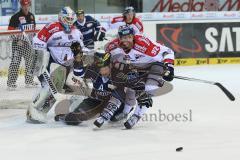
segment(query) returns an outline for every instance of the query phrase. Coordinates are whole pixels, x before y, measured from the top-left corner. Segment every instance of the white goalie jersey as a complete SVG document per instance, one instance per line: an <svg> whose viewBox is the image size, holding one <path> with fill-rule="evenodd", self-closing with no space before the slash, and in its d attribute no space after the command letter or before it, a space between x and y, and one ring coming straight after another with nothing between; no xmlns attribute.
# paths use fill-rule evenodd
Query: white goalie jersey
<svg viewBox="0 0 240 160"><path fill-rule="evenodd" d="M37 50L48 50L50 53L54 61L59 64L67 66L66 62L72 59L73 59L73 54L70 48L72 42L79 42L84 52L90 52L90 50L85 47L84 46L82 39L82 33L77 29L73 27L72 28L70 33L66 33L64 30L63 26L59 22L55 22L45 26L34 38L33 41L33 48Z"/></svg>

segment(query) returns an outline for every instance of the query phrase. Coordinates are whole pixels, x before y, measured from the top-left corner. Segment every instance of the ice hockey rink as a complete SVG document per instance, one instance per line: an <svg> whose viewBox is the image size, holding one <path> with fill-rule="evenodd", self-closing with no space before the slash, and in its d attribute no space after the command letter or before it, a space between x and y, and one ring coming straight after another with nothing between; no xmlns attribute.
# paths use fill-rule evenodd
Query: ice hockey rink
<svg viewBox="0 0 240 160"><path fill-rule="evenodd" d="M220 82L233 93L236 98L234 102L230 101L218 87L207 84L185 81L176 79L172 82L174 86L174 90L169 94L154 98L154 103L153 108L149 109L147 114L154 114L158 115L159 111L166 114L179 114L191 113L192 118L185 122L152 120L143 120L131 130L125 130L121 123L105 125L102 129L97 130L93 128L92 121L82 123L78 126L67 126L59 122L50 121L48 124L29 124L25 122L25 115L26 109L17 109L18 107L24 108L31 99L31 95L35 89L26 89L22 86L17 91L11 92L6 91L5 79L1 79L1 86L0 99L9 99L8 103L1 103L1 108L15 108L13 109L0 109L0 156L2 160L43 160L47 159L68 160L124 160L128 159L137 160L166 160L187 159L191 160L218 159L224 160L229 159L238 159L240 156L240 94L240 65L207 65L204 66L176 67L175 72L176 75L186 76ZM182 152L176 152L177 147L183 147ZM15 105L17 101L22 103ZM23 83L20 79L19 84Z"/></svg>

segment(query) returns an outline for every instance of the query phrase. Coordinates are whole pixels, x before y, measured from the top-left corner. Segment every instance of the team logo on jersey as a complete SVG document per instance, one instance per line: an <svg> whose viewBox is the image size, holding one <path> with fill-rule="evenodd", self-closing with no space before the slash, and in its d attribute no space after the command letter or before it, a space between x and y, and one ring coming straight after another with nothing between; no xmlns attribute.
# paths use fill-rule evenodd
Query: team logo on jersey
<svg viewBox="0 0 240 160"><path fill-rule="evenodd" d="M103 84L101 84L98 89L98 90L103 91L104 91L104 89Z"/></svg>
<svg viewBox="0 0 240 160"><path fill-rule="evenodd" d="M58 37L54 37L53 40L56 41L62 39L62 37L60 36Z"/></svg>
<svg viewBox="0 0 240 160"><path fill-rule="evenodd" d="M54 33L58 31L59 31L59 27L55 27L53 28L47 32L51 33Z"/></svg>
<svg viewBox="0 0 240 160"><path fill-rule="evenodd" d="M68 39L71 40L73 39L73 36L72 35L68 35Z"/></svg>
<svg viewBox="0 0 240 160"><path fill-rule="evenodd" d="M88 23L86 26L89 28L93 26L93 23Z"/></svg>
<svg viewBox="0 0 240 160"><path fill-rule="evenodd" d="M83 36L84 35L94 32L93 29L91 29L85 32L82 32Z"/></svg>
<svg viewBox="0 0 240 160"><path fill-rule="evenodd" d="M134 49L140 52L145 53L147 49L146 47L138 45L139 44L135 44L134 47Z"/></svg>
<svg viewBox="0 0 240 160"><path fill-rule="evenodd" d="M63 43L59 42L57 45L57 46L62 47L70 47L72 43L73 42L67 42Z"/></svg>
<svg viewBox="0 0 240 160"><path fill-rule="evenodd" d="M19 17L19 20L21 24L23 24L27 23L25 17L21 16L23 17Z"/></svg>
<svg viewBox="0 0 240 160"><path fill-rule="evenodd" d="M146 57L144 55L136 54L135 56L136 60L138 60L142 57Z"/></svg>

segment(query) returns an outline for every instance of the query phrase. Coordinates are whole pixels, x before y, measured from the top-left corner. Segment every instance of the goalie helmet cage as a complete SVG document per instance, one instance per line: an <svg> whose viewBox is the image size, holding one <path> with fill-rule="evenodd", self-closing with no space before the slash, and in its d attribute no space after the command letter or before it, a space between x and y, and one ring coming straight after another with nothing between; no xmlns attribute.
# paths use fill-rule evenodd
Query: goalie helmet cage
<svg viewBox="0 0 240 160"><path fill-rule="evenodd" d="M18 30L14 30L10 31L0 31L0 90L1 88L0 97L0 109L3 108L27 108L26 104L31 101L34 90L32 89L25 89L24 77L25 67L23 57L19 68L19 73L18 71L19 76L17 81L17 85L18 87L16 91L12 91L12 92L6 90L7 86L7 79L9 66L11 61L12 54L12 50L13 46L18 52L18 50L23 53L26 52L33 52L33 50L25 49L25 50L18 46L19 45L24 42L24 41L28 43L22 32ZM33 37L38 31L39 30L34 30L30 31L25 31L27 35L29 40L32 41ZM13 43L11 42L15 41L18 43ZM16 45L14 46L11 45Z"/></svg>

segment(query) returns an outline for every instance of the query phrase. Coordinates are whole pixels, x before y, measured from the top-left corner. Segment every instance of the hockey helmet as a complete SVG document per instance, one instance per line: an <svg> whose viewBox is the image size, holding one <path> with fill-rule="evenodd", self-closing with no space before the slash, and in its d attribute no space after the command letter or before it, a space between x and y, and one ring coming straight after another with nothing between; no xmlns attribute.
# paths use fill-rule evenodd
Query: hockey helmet
<svg viewBox="0 0 240 160"><path fill-rule="evenodd" d="M59 13L58 17L59 21L62 25L64 27L65 31L69 33L70 31L71 33L71 28L76 19L76 15L74 11L68 6L63 8L62 8L60 12Z"/></svg>
<svg viewBox="0 0 240 160"><path fill-rule="evenodd" d="M126 15L126 14L133 13L134 16L134 18L136 13L135 10L132 6L129 6L125 8L123 14L124 18Z"/></svg>
<svg viewBox="0 0 240 160"><path fill-rule="evenodd" d="M118 30L118 35L120 39L122 36L129 35L134 35L134 31L132 27L125 25L124 26L120 26Z"/></svg>
<svg viewBox="0 0 240 160"><path fill-rule="evenodd" d="M76 14L77 16L83 14L84 15L85 14L84 10L80 9L76 11Z"/></svg>

